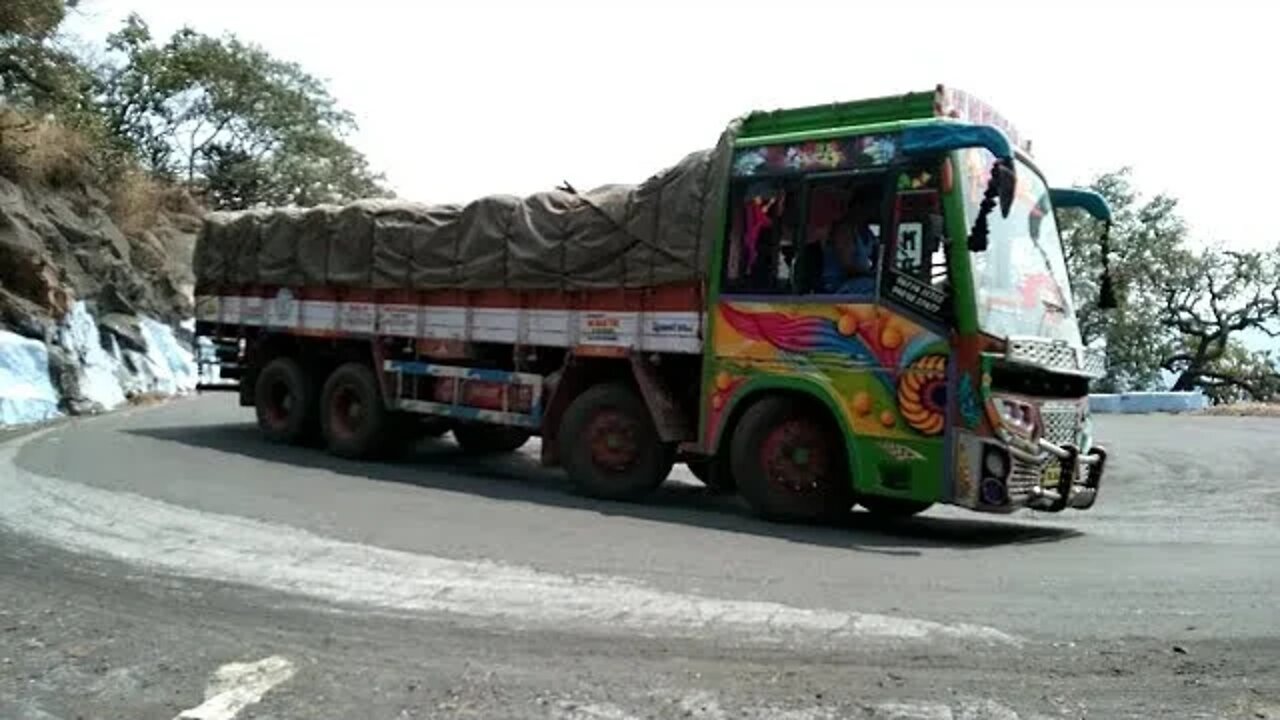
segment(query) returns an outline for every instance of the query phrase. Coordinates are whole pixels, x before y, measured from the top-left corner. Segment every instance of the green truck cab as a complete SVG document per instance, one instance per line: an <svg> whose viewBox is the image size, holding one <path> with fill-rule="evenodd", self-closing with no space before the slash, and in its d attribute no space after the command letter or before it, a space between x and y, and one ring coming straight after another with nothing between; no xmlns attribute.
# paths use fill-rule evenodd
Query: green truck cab
<svg viewBox="0 0 1280 720"><path fill-rule="evenodd" d="M1055 215L1056 205L1080 207L1107 223L1106 201L1087 191L1052 189L1009 123L984 104L962 93L940 88L929 92L748 116L735 138L724 237L713 271L701 414L701 447L710 453L699 473L729 478L765 514L786 519L813 518L858 502L874 512L910 515L938 502L984 511L1088 509L1096 499L1107 453L1092 438L1087 399L1089 380L1105 371L1105 356L1083 346ZM849 483L829 482L832 471L848 475Z"/></svg>

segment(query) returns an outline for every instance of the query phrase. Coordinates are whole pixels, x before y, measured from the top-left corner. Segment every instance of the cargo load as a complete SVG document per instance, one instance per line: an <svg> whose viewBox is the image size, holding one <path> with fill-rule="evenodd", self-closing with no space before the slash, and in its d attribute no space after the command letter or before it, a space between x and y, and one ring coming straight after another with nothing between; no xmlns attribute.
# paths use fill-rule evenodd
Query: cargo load
<svg viewBox="0 0 1280 720"><path fill-rule="evenodd" d="M194 252L194 271L199 285L329 286L354 288L428 290L448 289L577 290L648 287L703 279L720 226L720 203L727 182L732 140L732 125L715 149L695 152L639 185L610 185L583 192L559 189L524 196L488 195L469 203L434 205L392 200L362 200L343 206L257 210L235 213L212 213L206 220Z"/></svg>

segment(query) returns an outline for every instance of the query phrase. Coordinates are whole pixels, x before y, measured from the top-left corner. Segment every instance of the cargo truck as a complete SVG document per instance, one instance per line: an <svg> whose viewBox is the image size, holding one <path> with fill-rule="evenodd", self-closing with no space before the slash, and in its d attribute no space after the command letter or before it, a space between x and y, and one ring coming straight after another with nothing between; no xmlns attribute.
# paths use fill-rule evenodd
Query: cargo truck
<svg viewBox="0 0 1280 720"><path fill-rule="evenodd" d="M758 514L777 520L808 521L846 514L857 504L874 513L908 516L940 502L985 511L1089 509L1097 498L1107 455L1093 437L1087 407L1088 382L1106 370L1103 353L1083 346L1056 220L1059 209L1080 208L1097 218L1104 255L1111 213L1096 193L1049 186L1012 124L971 95L942 86L926 92L746 115L730 123L713 149L695 153L641 184L578 191L569 186L527 197L491 196L460 206L363 200L343 207L262 210L209 216L196 247L197 334L216 351L223 385L236 389L269 441L319 444L343 458L382 457L420 437L449 431L466 452L509 452L540 435L542 463L563 467L576 490L601 499L639 500L662 483L678 461L717 491L737 491Z"/></svg>

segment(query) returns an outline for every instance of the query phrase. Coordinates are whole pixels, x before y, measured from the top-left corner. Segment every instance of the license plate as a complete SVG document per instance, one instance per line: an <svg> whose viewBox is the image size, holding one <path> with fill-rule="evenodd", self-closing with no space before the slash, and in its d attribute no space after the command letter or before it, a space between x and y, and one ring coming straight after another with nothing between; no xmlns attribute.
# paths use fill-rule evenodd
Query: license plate
<svg viewBox="0 0 1280 720"><path fill-rule="evenodd" d="M1051 462L1045 469L1042 475L1042 487L1049 489L1057 489L1061 479L1062 469L1061 464L1057 462Z"/></svg>

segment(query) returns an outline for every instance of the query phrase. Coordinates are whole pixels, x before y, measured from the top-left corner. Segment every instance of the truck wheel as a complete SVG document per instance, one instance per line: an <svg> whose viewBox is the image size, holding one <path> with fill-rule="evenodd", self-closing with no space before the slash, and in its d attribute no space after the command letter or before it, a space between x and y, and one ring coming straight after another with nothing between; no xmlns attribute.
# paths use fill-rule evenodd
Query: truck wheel
<svg viewBox="0 0 1280 720"><path fill-rule="evenodd" d="M858 498L857 502L871 514L884 517L909 517L920 513L931 507L933 503L929 502L879 496L863 495Z"/></svg>
<svg viewBox="0 0 1280 720"><path fill-rule="evenodd" d="M524 445L531 436L530 431L516 427L478 423L459 423L453 429L454 436L461 448L468 453L477 454L498 454L514 452Z"/></svg>
<svg viewBox="0 0 1280 720"><path fill-rule="evenodd" d="M432 417L421 419L417 426L419 436L425 438L438 438L442 436L450 430L450 424L445 420Z"/></svg>
<svg viewBox="0 0 1280 720"><path fill-rule="evenodd" d="M729 463L720 455L707 459L689 460L685 463L693 475L714 493L721 494L731 493L736 490L736 486Z"/></svg>
<svg viewBox="0 0 1280 720"><path fill-rule="evenodd" d="M731 441L731 465L741 494L759 515L772 520L788 522L807 522L833 519L849 513L854 500L843 444L835 431L800 405L786 398L775 396L762 399L747 409L734 431Z"/></svg>
<svg viewBox="0 0 1280 720"><path fill-rule="evenodd" d="M405 458L412 454L418 443L424 436L421 430L421 415L402 412L387 412L385 429L381 436L376 452L379 458L388 460Z"/></svg>
<svg viewBox="0 0 1280 720"><path fill-rule="evenodd" d="M254 387L254 402L258 426L265 437L272 442L288 444L303 444L313 436L316 421L315 394L310 376L297 361L287 357L277 357L269 362L258 374Z"/></svg>
<svg viewBox="0 0 1280 720"><path fill-rule="evenodd" d="M389 419L373 370L366 365L358 363L349 363L341 366L331 374L324 386L321 405L321 430L329 452L340 457L356 459L374 457L382 452L390 430Z"/></svg>
<svg viewBox="0 0 1280 720"><path fill-rule="evenodd" d="M559 430L559 451L567 474L579 492L592 497L614 500L638 500L657 488L669 475L674 463L674 447L660 440L646 404L630 389L619 384L606 384L589 388L572 401L564 413Z"/></svg>

